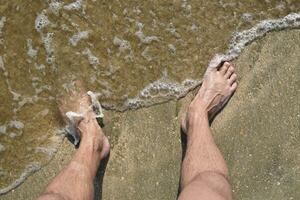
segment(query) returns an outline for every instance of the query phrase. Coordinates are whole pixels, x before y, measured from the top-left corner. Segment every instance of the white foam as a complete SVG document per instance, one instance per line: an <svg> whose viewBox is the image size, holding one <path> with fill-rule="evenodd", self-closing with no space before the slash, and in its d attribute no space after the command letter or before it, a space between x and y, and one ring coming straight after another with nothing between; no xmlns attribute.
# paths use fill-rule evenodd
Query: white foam
<svg viewBox="0 0 300 200"><path fill-rule="evenodd" d="M82 120L84 118L84 114L82 113L78 113L70 111L69 110L66 114L67 118L69 119L71 123L75 124L76 122Z"/></svg>
<svg viewBox="0 0 300 200"><path fill-rule="evenodd" d="M84 113L78 113L71 111L70 111L66 113L67 118L69 119L69 123L67 125L65 129L65 134L67 134L73 137L74 141L75 142L73 142L75 146L79 144L80 140L80 136L77 131L77 126L79 122L80 121L84 119Z"/></svg>
<svg viewBox="0 0 300 200"><path fill-rule="evenodd" d="M291 29L300 28L300 13L293 13L288 15L283 18L275 20L266 20L261 22L252 28L251 29L236 33L233 36L228 49L224 54L217 54L211 61L207 67L218 67L221 63L225 61L229 61L238 57L248 44L272 31L278 31L291 28ZM184 96L191 90L198 86L202 83L202 80L186 80L182 83L173 82L164 77L150 84L143 89L134 99L129 99L124 103L123 107L115 107L110 105L106 105L107 108L123 111L127 109L136 109L142 107L164 102L173 99L180 98ZM172 27L172 23L169 30L172 34L176 34L176 29Z"/></svg>
<svg viewBox="0 0 300 200"><path fill-rule="evenodd" d="M35 65L34 65L37 70L44 70L46 68L44 64L39 64L35 63Z"/></svg>
<svg viewBox="0 0 300 200"><path fill-rule="evenodd" d="M177 31L174 25L172 24L174 23L170 23L166 29L167 31L171 33L171 35L172 35L177 38L180 38L181 37L179 33Z"/></svg>
<svg viewBox="0 0 300 200"><path fill-rule="evenodd" d="M42 35L42 39L44 46L47 56L47 63L51 64L53 63L55 59L54 52L53 41L54 33L47 33L46 36Z"/></svg>
<svg viewBox="0 0 300 200"><path fill-rule="evenodd" d="M63 8L67 10L80 10L82 8L83 0L78 0L76 1L64 6Z"/></svg>
<svg viewBox="0 0 300 200"><path fill-rule="evenodd" d="M5 146L0 143L0 153L4 151L5 151L6 147L5 149Z"/></svg>
<svg viewBox="0 0 300 200"><path fill-rule="evenodd" d="M35 29L39 32L41 32L42 29L46 27L50 24L50 22L46 14L45 15L46 11L44 10L39 14L38 14L35 20Z"/></svg>
<svg viewBox="0 0 300 200"><path fill-rule="evenodd" d="M147 106L160 102L176 98L179 98L184 96L188 93L187 92L193 89L197 86L199 85L199 81L190 79L187 79L181 83L174 82L168 79L167 77L163 76L162 78L150 84L143 89L136 98L126 100L125 107L120 110L128 109L126 108L134 109L142 107Z"/></svg>
<svg viewBox="0 0 300 200"><path fill-rule="evenodd" d="M99 59L91 52L89 48L85 48L82 52L83 55L87 56L88 60L91 66L92 65L96 70L97 68L97 67L100 63Z"/></svg>
<svg viewBox="0 0 300 200"><path fill-rule="evenodd" d="M0 37L2 33L2 30L4 27L6 21L6 17L1 17L0 22Z"/></svg>
<svg viewBox="0 0 300 200"><path fill-rule="evenodd" d="M19 108L16 110L18 110L25 105L29 103L30 104L35 103L33 102L37 101L38 98L35 96L31 97L23 97L18 103Z"/></svg>
<svg viewBox="0 0 300 200"><path fill-rule="evenodd" d="M5 68L2 56L0 54L0 69L4 71L5 71Z"/></svg>
<svg viewBox="0 0 300 200"><path fill-rule="evenodd" d="M172 44L168 44L168 48L170 52L174 54L175 52L176 54L176 47Z"/></svg>
<svg viewBox="0 0 300 200"><path fill-rule="evenodd" d="M72 36L69 40L69 41L73 46L77 46L78 42L83 39L87 39L89 35L89 31L81 31L77 33Z"/></svg>
<svg viewBox="0 0 300 200"><path fill-rule="evenodd" d="M141 56L147 60L147 61L151 61L152 59L152 58L149 52L149 47L147 46L143 51L141 54Z"/></svg>
<svg viewBox="0 0 300 200"><path fill-rule="evenodd" d="M275 31L279 31L284 29L293 28L300 28L300 13L291 13L283 18L275 20L265 20L257 24L257 25L250 29L241 32L237 32L233 34L233 36L229 45L229 48L225 54L218 54L211 60L209 66L207 67L218 67L221 63L225 61L229 61L237 58L246 47L248 45L254 41L264 36L269 32Z"/></svg>
<svg viewBox="0 0 300 200"><path fill-rule="evenodd" d="M72 30L65 24L61 24L61 29L62 31L71 32Z"/></svg>
<svg viewBox="0 0 300 200"><path fill-rule="evenodd" d="M134 7L133 9L133 13L137 14L135 15L139 15L143 12L137 7Z"/></svg>
<svg viewBox="0 0 300 200"><path fill-rule="evenodd" d="M24 127L24 123L20 121L16 120L12 120L9 122L9 126L13 128L15 128L19 130L23 129Z"/></svg>
<svg viewBox="0 0 300 200"><path fill-rule="evenodd" d="M226 58L228 57L227 56L222 54L216 54L210 62L208 66L210 68L216 68L223 62L227 60L228 61L230 60Z"/></svg>
<svg viewBox="0 0 300 200"><path fill-rule="evenodd" d="M269 32L273 31L277 31L289 28L299 28L300 26L300 13L293 13L288 15L283 18L275 20L265 20L261 22L252 28L251 29L240 32L238 32L234 34L229 46L229 50L227 52L225 56L230 59L234 59L235 58L244 50L246 46L255 40L262 37L268 33Z"/></svg>
<svg viewBox="0 0 300 200"><path fill-rule="evenodd" d="M187 0L182 0L182 5L180 6L184 9L185 9L186 12L189 17L192 13L191 14L192 10L192 6L189 4L188 4Z"/></svg>
<svg viewBox="0 0 300 200"><path fill-rule="evenodd" d="M89 91L86 93L90 96L94 112L95 112L96 116L96 118L104 118L104 116L102 108L100 102L98 100L98 96L97 94L90 91Z"/></svg>
<svg viewBox="0 0 300 200"><path fill-rule="evenodd" d="M136 25L138 29L138 30L135 34L140 40L141 42L145 44L149 44L155 41L158 42L159 40L160 39L156 36L145 36L142 30L144 26L142 23L138 22Z"/></svg>
<svg viewBox="0 0 300 200"><path fill-rule="evenodd" d="M10 138L14 138L18 136L19 135L13 132L11 132L10 134L9 132L9 136Z"/></svg>
<svg viewBox="0 0 300 200"><path fill-rule="evenodd" d="M128 50L130 51L131 50L131 46L129 42L129 41L122 39L121 39L116 36L115 36L113 40L113 43L114 45L119 47L119 51L122 53L126 52Z"/></svg>
<svg viewBox="0 0 300 200"><path fill-rule="evenodd" d="M7 126L5 125L1 125L0 128L0 133L2 134L6 134Z"/></svg>
<svg viewBox="0 0 300 200"><path fill-rule="evenodd" d="M118 51L117 56L120 56L121 54L125 54L124 58L128 61L132 61L134 58L134 56L129 41L122 39L121 39L116 36L115 35L113 42L114 45L118 47L119 53Z"/></svg>
<svg viewBox="0 0 300 200"><path fill-rule="evenodd" d="M18 93L11 90L10 91L10 92L13 96L13 100L16 101L17 101L21 98L21 94Z"/></svg>
<svg viewBox="0 0 300 200"><path fill-rule="evenodd" d="M95 117L98 118L104 118L104 116L101 105L98 100L98 98L99 94L96 94L90 91L89 90L86 94L90 96L92 104L89 108L81 108L79 112L68 111L66 114L67 119L68 117L69 122L67 125L67 127L65 129L67 133L68 134L73 137L74 141L74 145L78 145L79 141L80 141L80 137L77 131L77 126L81 120L83 120L86 115L86 113L90 111L94 111L96 115Z"/></svg>
<svg viewBox="0 0 300 200"><path fill-rule="evenodd" d="M45 91L51 91L51 86L47 85L42 85L42 86L34 88L35 90L35 94L37 95Z"/></svg>
<svg viewBox="0 0 300 200"><path fill-rule="evenodd" d="M28 176L33 173L37 171L41 168L41 164L37 162L33 163L29 164L31 165L26 166L25 170L24 170L19 179L15 180L12 184L4 188L1 188L0 190L0 194L4 194L10 191L18 186L25 181Z"/></svg>
<svg viewBox="0 0 300 200"><path fill-rule="evenodd" d="M249 13L243 13L241 18L245 21L249 21L248 22L253 20L253 14Z"/></svg>
<svg viewBox="0 0 300 200"><path fill-rule="evenodd" d="M38 51L38 50L33 48L32 41L31 39L27 39L27 48L28 48L27 52L28 56L34 59L36 59Z"/></svg>
<svg viewBox="0 0 300 200"><path fill-rule="evenodd" d="M195 32L200 28L195 24L193 23L190 29L191 29L191 31Z"/></svg>
<svg viewBox="0 0 300 200"><path fill-rule="evenodd" d="M56 15L59 15L59 12L62 8L63 3L57 0L52 0L49 5L49 10Z"/></svg>

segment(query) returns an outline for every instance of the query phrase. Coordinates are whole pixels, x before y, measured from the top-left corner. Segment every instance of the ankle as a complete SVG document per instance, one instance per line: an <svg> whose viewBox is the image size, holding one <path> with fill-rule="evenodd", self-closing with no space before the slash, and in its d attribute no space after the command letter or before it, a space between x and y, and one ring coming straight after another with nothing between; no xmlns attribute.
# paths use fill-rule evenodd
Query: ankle
<svg viewBox="0 0 300 200"><path fill-rule="evenodd" d="M102 145L98 145L91 141L92 142L81 141L80 146L76 153L74 158L73 161L84 167L88 173L90 173L93 177L96 172L99 166L101 159L101 150Z"/></svg>
<svg viewBox="0 0 300 200"><path fill-rule="evenodd" d="M103 146L103 140L102 140L99 138L83 137L82 138L80 144L79 149L82 149L82 151L87 152L91 154L101 154L101 153Z"/></svg>
<svg viewBox="0 0 300 200"><path fill-rule="evenodd" d="M186 125L190 128L198 124L202 121L208 119L208 113L205 108L199 108L201 107L194 108L190 106L187 117L188 117L187 120L188 124Z"/></svg>
<svg viewBox="0 0 300 200"><path fill-rule="evenodd" d="M198 99L197 100L192 102L189 107L188 110L188 116L190 120L194 120L192 119L202 117L208 116L209 110L208 111L208 107L205 103L205 102Z"/></svg>
<svg viewBox="0 0 300 200"><path fill-rule="evenodd" d="M69 166L75 175L76 174L80 174L81 178L93 180L96 173L96 170L95 170L97 166L96 167L91 165L88 163L83 162L79 159L74 159L70 162Z"/></svg>

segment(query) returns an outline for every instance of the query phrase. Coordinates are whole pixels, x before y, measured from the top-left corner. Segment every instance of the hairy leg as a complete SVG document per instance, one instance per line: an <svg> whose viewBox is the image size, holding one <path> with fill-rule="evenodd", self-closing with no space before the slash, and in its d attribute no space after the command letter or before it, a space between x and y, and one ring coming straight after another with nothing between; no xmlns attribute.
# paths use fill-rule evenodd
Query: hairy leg
<svg viewBox="0 0 300 200"><path fill-rule="evenodd" d="M217 68L208 68L205 74L202 86L195 98L190 105L186 116L182 124L182 129L187 133L187 151L182 165L181 184L181 193L179 197L180 200L209 199L209 200L220 199L231 199L231 188L228 179L228 169L221 153L215 143L209 126L209 115L213 115L224 106L236 89L237 85L236 80L237 77L231 64L226 61L223 66L218 70Z"/></svg>
<svg viewBox="0 0 300 200"><path fill-rule="evenodd" d="M69 165L61 172L54 179L47 187L43 194L39 198L39 200L68 200L66 199L79 200L92 200L94 195L94 188L93 181L101 161L109 152L109 142L98 124L94 114L91 110L78 125L78 131L80 132L81 140L80 145ZM72 109L76 111L87 109L90 105L90 100L82 91L78 94L72 96L69 102L64 102L61 108L62 114L68 109Z"/></svg>

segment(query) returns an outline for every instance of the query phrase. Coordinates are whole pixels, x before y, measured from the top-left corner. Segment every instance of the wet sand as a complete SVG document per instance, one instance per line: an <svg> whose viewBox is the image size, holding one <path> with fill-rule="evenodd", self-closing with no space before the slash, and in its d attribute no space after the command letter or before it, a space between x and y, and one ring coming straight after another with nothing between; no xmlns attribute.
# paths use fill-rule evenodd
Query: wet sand
<svg viewBox="0 0 300 200"><path fill-rule="evenodd" d="M2 0L0 7L0 91L1 95L0 118L0 193L4 193L18 184L33 171L37 170L50 160L55 153L60 142L59 134L62 128L56 102L58 95L74 88L73 81L81 78L88 89L99 94L100 101L104 107L119 110L148 106L160 102L180 98L200 83L200 79L212 56L218 53L225 53L226 48L238 50L232 53L238 55L242 47L271 29L300 28L299 11L299 0L290 0L285 2L264 0L241 1L233 0L208 1L204 0L158 0L150 2L135 0L120 1L52 0L43 1L29 0L25 2L21 0ZM249 28L250 32L240 34ZM273 19L273 21L262 21L266 19Z"/></svg>
<svg viewBox="0 0 300 200"><path fill-rule="evenodd" d="M227 107L215 120L212 125L214 132L214 136L222 151L229 166L235 199L281 199L296 199L300 198L299 186L300 172L299 164L300 140L299 124L300 114L299 100L300 96L299 87L300 67L300 30L290 30L269 34L265 37L251 44L235 62L239 79L239 88ZM182 154L181 138L179 124L179 117L193 97L193 91L179 101L173 101L163 104L124 113L106 112L105 131L110 138L112 147L103 182L102 199L175 199L177 195ZM13 191L1 197L1 199L36 199L48 182L68 163L75 149L66 139L51 162L41 170L28 178L22 185ZM96 194L100 193L98 180Z"/></svg>

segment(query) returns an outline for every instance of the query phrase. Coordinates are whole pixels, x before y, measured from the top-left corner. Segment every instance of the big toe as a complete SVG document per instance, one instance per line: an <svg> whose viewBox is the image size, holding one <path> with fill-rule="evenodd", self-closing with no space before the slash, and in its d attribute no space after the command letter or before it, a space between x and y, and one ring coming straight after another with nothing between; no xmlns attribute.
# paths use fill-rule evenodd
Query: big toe
<svg viewBox="0 0 300 200"><path fill-rule="evenodd" d="M219 70L222 75L225 75L228 69L231 65L229 62L224 62L224 63L220 68Z"/></svg>

